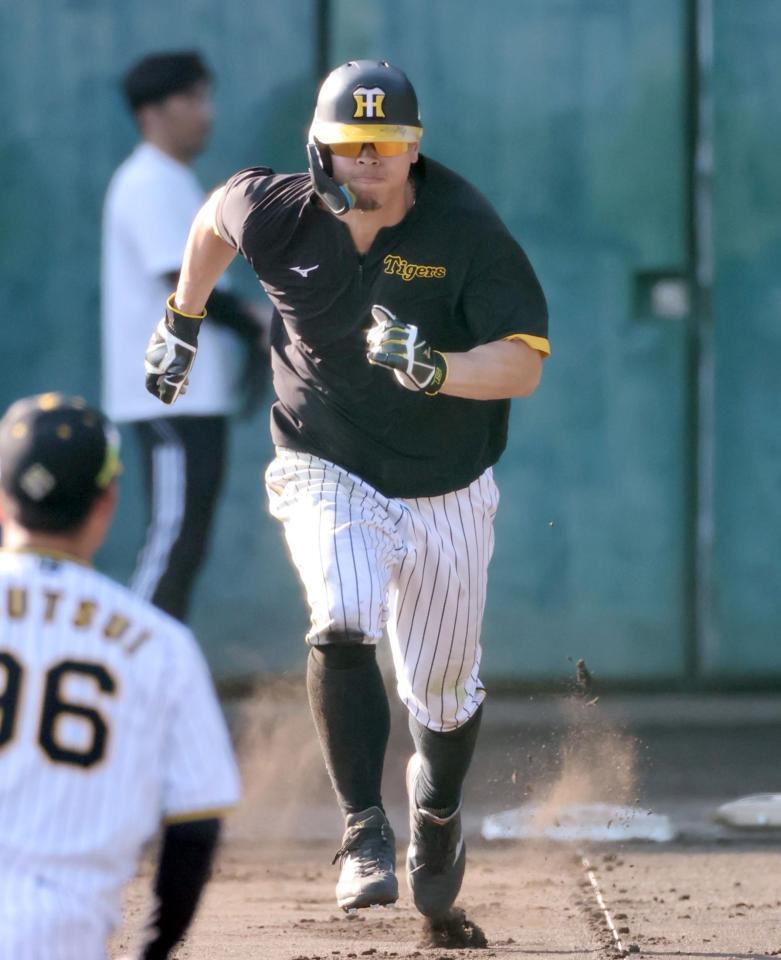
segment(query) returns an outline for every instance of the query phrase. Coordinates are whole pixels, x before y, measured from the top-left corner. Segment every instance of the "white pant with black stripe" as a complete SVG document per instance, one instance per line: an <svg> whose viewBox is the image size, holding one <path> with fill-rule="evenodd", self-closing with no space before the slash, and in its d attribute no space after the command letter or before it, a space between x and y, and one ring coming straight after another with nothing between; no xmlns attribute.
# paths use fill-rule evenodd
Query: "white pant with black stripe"
<svg viewBox="0 0 781 960"><path fill-rule="evenodd" d="M150 509L146 536L131 583L131 590L182 621L186 620L195 579L206 555L217 501L222 481L226 456L227 418L222 416L176 416L135 422Z"/></svg>
<svg viewBox="0 0 781 960"><path fill-rule="evenodd" d="M468 487L437 497L389 500L361 478L319 457L281 449L265 473L271 514L283 523L288 547L306 591L312 619L307 641L313 645L327 642L329 632L361 632L367 642L376 643L387 629L395 666L399 696L418 721L434 731L446 732L468 721L486 694L479 677L481 624L485 605L487 569L494 547L493 521L500 497L490 467Z"/></svg>

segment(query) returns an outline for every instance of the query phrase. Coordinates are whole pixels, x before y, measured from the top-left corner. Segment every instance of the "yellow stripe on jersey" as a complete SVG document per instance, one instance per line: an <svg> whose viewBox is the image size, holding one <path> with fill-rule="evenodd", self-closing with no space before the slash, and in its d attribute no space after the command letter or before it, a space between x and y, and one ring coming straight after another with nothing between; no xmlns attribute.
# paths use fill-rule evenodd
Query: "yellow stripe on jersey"
<svg viewBox="0 0 781 960"><path fill-rule="evenodd" d="M234 809L236 804L224 807L184 812L164 817L162 822L166 825L172 825L206 819L221 818Z"/></svg>
<svg viewBox="0 0 781 960"><path fill-rule="evenodd" d="M546 338L527 334L514 334L503 338L504 341L522 341L545 356L549 356L551 352L549 342Z"/></svg>

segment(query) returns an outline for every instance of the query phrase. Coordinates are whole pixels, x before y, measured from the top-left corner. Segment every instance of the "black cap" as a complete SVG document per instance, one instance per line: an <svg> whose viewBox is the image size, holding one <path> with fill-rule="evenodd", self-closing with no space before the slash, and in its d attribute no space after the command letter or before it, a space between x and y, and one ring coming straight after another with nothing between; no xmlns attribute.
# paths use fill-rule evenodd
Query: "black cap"
<svg viewBox="0 0 781 960"><path fill-rule="evenodd" d="M119 433L102 413L89 407L82 398L65 396L57 393L46 393L18 400L8 409L0 422L0 487L7 496L12 517L26 529L44 531L64 531L77 527L85 517L99 493L108 487L120 471L119 452Z"/></svg>
<svg viewBox="0 0 781 960"><path fill-rule="evenodd" d="M199 53L192 51L162 52L147 55L131 67L123 78L123 88L130 110L135 111L146 104L161 102L169 96L188 91L200 82L211 82L212 74Z"/></svg>

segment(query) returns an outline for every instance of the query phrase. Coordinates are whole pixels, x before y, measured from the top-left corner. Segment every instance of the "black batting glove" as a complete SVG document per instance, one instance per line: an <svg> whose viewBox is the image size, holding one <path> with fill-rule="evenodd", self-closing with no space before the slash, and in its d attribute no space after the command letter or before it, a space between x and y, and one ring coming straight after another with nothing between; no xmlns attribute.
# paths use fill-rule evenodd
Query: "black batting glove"
<svg viewBox="0 0 781 960"><path fill-rule="evenodd" d="M147 345L144 364L146 389L166 404L173 404L180 395L186 392L188 376L197 352L197 337L200 324L206 315L205 310L198 316L184 314L173 307L174 293L167 299L164 317L160 320Z"/></svg>
<svg viewBox="0 0 781 960"><path fill-rule="evenodd" d="M424 340L420 338L417 326L400 321L386 308L380 305L373 305L371 312L375 324L367 333L368 350L367 357L370 363L393 370L396 380L405 388L424 392L430 396L436 395L444 385L447 375L447 363L443 354L435 350Z"/></svg>

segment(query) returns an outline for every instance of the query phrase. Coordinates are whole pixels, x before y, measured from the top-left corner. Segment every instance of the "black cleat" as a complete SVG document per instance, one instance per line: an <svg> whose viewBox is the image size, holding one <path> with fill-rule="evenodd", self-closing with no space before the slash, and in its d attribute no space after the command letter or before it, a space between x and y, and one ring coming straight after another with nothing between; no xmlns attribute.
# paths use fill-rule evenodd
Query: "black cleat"
<svg viewBox="0 0 781 960"><path fill-rule="evenodd" d="M398 898L398 884L395 874L395 837L385 814L377 807L372 807L346 817L346 828L341 847L334 857L333 863L340 859L341 871L336 888L337 906L347 910L394 903Z"/></svg>
<svg viewBox="0 0 781 960"><path fill-rule="evenodd" d="M452 906L460 890L465 870L466 854L461 824L460 806L452 813L444 817L438 816L436 811L418 807L415 800L415 784L420 766L420 756L415 752L408 763L406 777L410 814L410 841L406 864L407 883L416 909L426 917L436 919L444 917Z"/></svg>

